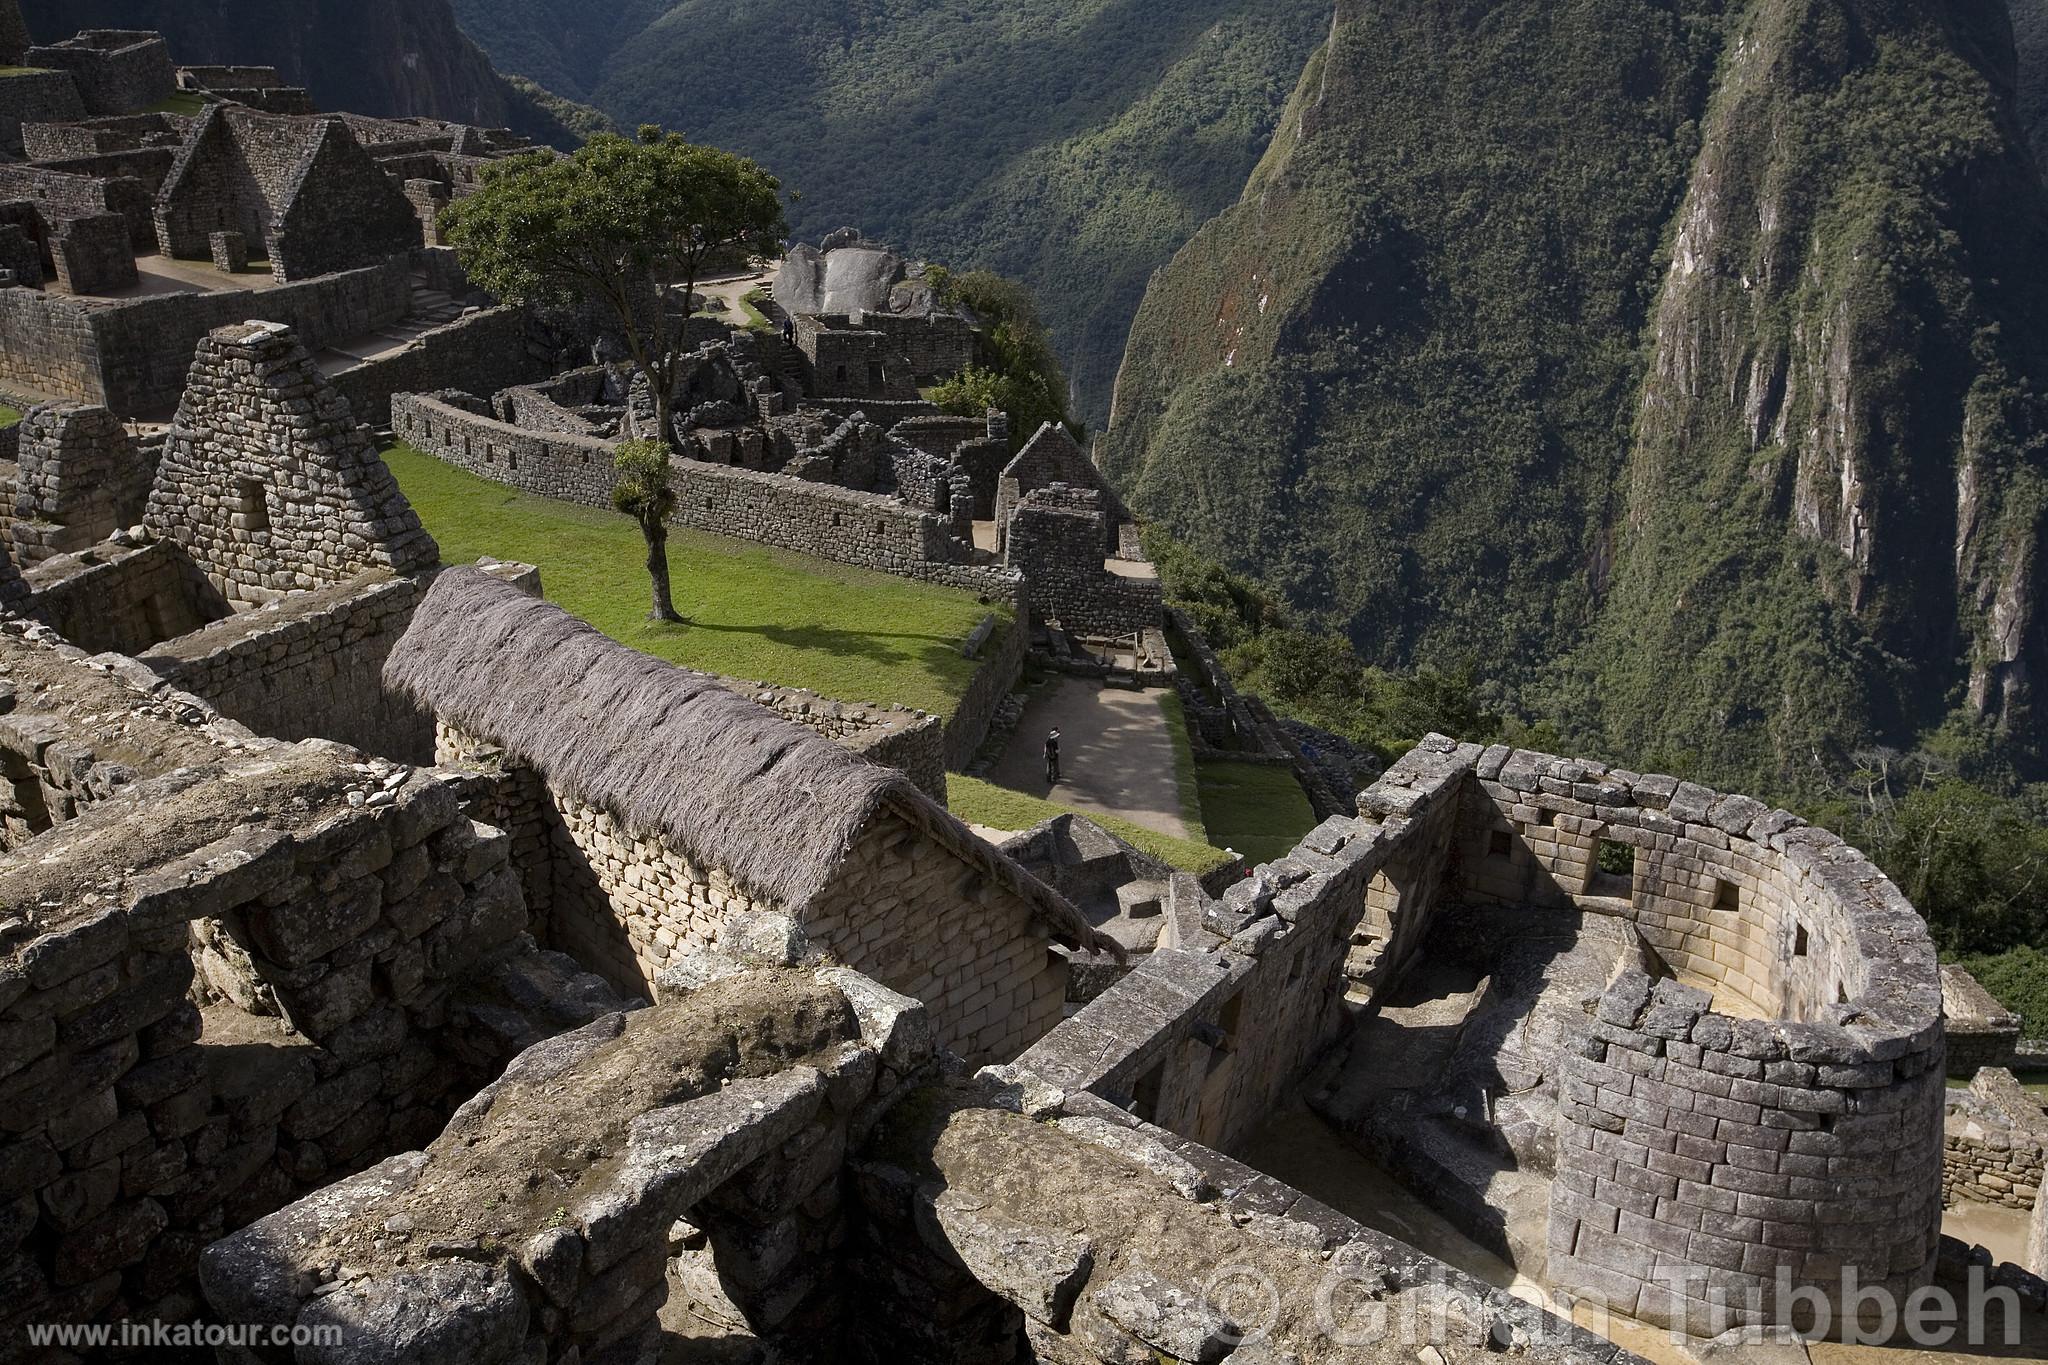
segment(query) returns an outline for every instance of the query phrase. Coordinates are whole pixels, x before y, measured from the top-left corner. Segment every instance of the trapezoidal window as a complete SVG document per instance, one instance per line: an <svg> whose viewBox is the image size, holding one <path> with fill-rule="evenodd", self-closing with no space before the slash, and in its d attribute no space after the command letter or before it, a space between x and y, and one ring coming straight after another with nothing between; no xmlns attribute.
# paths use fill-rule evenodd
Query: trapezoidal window
<svg viewBox="0 0 2048 1365"><path fill-rule="evenodd" d="M266 499L262 482L254 479L238 479L236 485L236 501L232 524L241 529L253 531L269 529L270 524Z"/></svg>
<svg viewBox="0 0 2048 1365"><path fill-rule="evenodd" d="M1508 858L1512 856L1513 844L1511 832L1504 830L1489 831L1488 842L1488 856L1495 858Z"/></svg>
<svg viewBox="0 0 2048 1365"><path fill-rule="evenodd" d="M1162 1095L1165 1064L1164 1059L1154 1066L1133 1086L1131 1113L1142 1121L1156 1124Z"/></svg>
<svg viewBox="0 0 2048 1365"><path fill-rule="evenodd" d="M1213 1073L1238 1048L1238 1036L1242 1018L1243 994L1239 991L1220 1010L1217 1026L1219 1037L1212 1047L1208 1062L1208 1070Z"/></svg>
<svg viewBox="0 0 2048 1365"><path fill-rule="evenodd" d="M1809 955L1809 937L1808 932L1804 925L1795 924L1795 932L1793 946L1793 957L1798 958L1803 958Z"/></svg>
<svg viewBox="0 0 2048 1365"><path fill-rule="evenodd" d="M886 387L886 378L884 368L881 362L871 361L867 365L868 373L868 383L870 390L879 392Z"/></svg>
<svg viewBox="0 0 2048 1365"><path fill-rule="evenodd" d="M1714 885L1713 908L1718 911L1731 912L1740 912L1740 894L1738 886L1734 883L1723 879L1716 879Z"/></svg>
<svg viewBox="0 0 2048 1365"><path fill-rule="evenodd" d="M1625 898L1632 896L1634 889L1635 849L1631 846L1607 838L1596 841L1592 868L1587 885L1587 894L1600 897Z"/></svg>

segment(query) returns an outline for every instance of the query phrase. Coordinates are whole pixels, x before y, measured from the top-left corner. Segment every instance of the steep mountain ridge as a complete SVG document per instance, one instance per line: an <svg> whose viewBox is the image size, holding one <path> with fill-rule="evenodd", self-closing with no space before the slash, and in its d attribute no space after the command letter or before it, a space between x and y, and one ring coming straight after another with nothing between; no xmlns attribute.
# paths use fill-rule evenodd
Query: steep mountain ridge
<svg viewBox="0 0 2048 1365"><path fill-rule="evenodd" d="M53 41L84 28L121 28L163 31L175 60L199 64L275 65L289 81L307 86L319 108L386 116L429 116L490 126L506 126L541 141L572 147L592 125L588 115L527 81L507 80L459 29L447 0L142 0L20 0L29 31L40 41Z"/></svg>
<svg viewBox="0 0 2048 1365"><path fill-rule="evenodd" d="M1859 745L1910 742L1958 710L2003 731L2006 751L2039 773L2029 690L2045 645L2032 594L2041 516L2043 347L2043 191L2014 114L2013 38L2001 0L1572 0L1451 5L1415 0L1346 0L1243 200L1201 231L1153 284L1134 326L1102 455L1142 511L1271 585L1381 663L1473 658L1500 701L1550 716L1628 761L1677 763L1718 779L1797 787Z"/></svg>
<svg viewBox="0 0 2048 1365"><path fill-rule="evenodd" d="M1296 75L1328 25L1331 0L1187 0L1168 7L1149 0L638 0L593 13L567 0L457 0L460 19L500 65L600 107L624 126L653 121L758 158L803 197L790 210L795 234L811 239L848 222L917 254L1028 279L1067 364L1080 413L1099 421L1145 280L1203 223L1235 198L1263 151Z"/></svg>

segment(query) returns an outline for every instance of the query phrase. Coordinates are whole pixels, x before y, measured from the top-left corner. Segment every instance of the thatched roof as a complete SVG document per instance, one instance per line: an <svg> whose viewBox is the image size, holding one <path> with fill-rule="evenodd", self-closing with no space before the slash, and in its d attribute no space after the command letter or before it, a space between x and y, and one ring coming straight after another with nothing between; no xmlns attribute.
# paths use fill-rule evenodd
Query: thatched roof
<svg viewBox="0 0 2048 1365"><path fill-rule="evenodd" d="M541 773L553 790L609 813L637 835L657 835L695 864L722 869L751 895L799 914L826 890L854 842L885 805L1031 903L1056 936L1094 951L1106 944L1068 902L973 834L900 772L874 765L824 737L729 691L711 676L680 668L617 643L561 609L470 567L440 573L384 667L385 681L456 726L503 748L512 759Z"/></svg>

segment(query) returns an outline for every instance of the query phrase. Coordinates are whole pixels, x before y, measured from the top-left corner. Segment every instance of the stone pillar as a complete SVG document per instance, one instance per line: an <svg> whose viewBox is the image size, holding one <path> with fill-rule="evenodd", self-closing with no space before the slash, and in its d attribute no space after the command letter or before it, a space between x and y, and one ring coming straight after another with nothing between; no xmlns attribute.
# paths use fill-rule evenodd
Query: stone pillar
<svg viewBox="0 0 2048 1365"><path fill-rule="evenodd" d="M219 231L211 234L209 239L213 263L220 272L233 274L245 271L249 261L249 253L246 237L240 231Z"/></svg>

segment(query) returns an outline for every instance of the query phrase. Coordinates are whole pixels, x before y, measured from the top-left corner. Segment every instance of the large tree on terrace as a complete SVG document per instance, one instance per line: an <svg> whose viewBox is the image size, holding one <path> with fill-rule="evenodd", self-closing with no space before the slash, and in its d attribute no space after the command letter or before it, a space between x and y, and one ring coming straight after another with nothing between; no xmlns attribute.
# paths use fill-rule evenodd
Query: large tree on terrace
<svg viewBox="0 0 2048 1365"><path fill-rule="evenodd" d="M631 361L649 378L661 440L673 444L670 416L692 290L709 263L732 254L775 254L787 230L779 182L752 161L649 126L635 140L613 134L598 135L566 158L544 152L512 159L486 170L480 189L444 211L441 228L475 283L499 297L517 301L595 301L618 322Z"/></svg>

